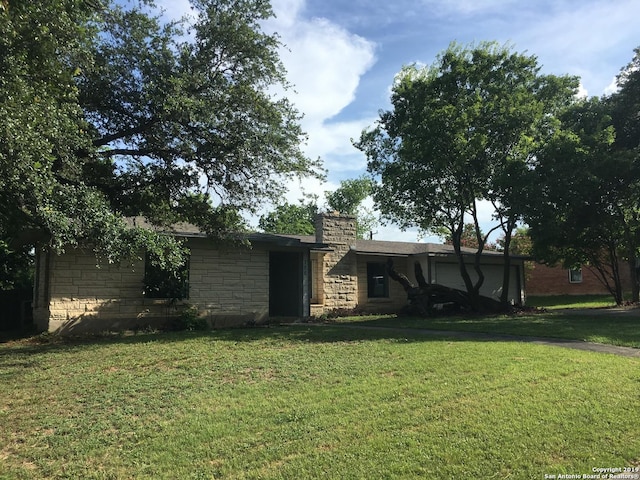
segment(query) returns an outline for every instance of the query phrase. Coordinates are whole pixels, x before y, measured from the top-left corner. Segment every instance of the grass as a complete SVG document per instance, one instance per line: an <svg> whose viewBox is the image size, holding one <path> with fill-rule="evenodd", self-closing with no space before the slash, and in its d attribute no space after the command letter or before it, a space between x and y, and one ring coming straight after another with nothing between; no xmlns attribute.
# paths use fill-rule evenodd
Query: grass
<svg viewBox="0 0 640 480"><path fill-rule="evenodd" d="M527 296L527 306L538 307L548 309L563 309L586 308L602 308L615 306L615 303L611 295L554 295L550 296Z"/></svg>
<svg viewBox="0 0 640 480"><path fill-rule="evenodd" d="M345 317L336 319L336 323L348 323L359 326L369 326L454 331L476 332L571 339L607 344L640 348L640 310L623 314L614 314L595 310L591 313L565 312L553 312L510 315L492 315L484 316L474 315L444 316L428 318L389 315L376 316Z"/></svg>
<svg viewBox="0 0 640 480"><path fill-rule="evenodd" d="M639 359L528 344L432 338L407 331L380 331L332 326L304 326L194 333L145 334L88 341L14 341L0 345L0 478L89 478L232 479L335 478L544 478L544 474L590 474L593 467L633 465L640 461L640 439L635 428L640 422Z"/></svg>

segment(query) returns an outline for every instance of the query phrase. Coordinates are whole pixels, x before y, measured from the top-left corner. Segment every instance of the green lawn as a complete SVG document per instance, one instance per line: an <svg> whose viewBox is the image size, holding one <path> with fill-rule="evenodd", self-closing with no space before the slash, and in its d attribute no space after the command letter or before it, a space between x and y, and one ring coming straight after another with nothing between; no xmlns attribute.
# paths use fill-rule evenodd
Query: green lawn
<svg viewBox="0 0 640 480"><path fill-rule="evenodd" d="M596 467L623 467L640 462L640 395L640 359L529 344L433 338L408 331L377 331L330 326L300 326L198 333L149 334L79 342L52 341L43 345L33 340L0 343L0 478L184 479L377 478L544 478L545 474L586 474Z"/></svg>
<svg viewBox="0 0 640 480"><path fill-rule="evenodd" d="M537 307L541 307L547 309L588 308L592 308L613 307L615 303L611 295L555 295L551 296L527 296L526 302L528 306Z"/></svg>
<svg viewBox="0 0 640 480"><path fill-rule="evenodd" d="M640 309L628 313L607 312L603 310L584 311L584 314L573 311L554 311L542 313L530 313L514 315L493 315L485 316L475 315L441 316L426 318L387 315L383 316L346 317L335 319L336 323L349 323L360 326L378 326L421 329L476 332L573 339L608 344L640 348Z"/></svg>

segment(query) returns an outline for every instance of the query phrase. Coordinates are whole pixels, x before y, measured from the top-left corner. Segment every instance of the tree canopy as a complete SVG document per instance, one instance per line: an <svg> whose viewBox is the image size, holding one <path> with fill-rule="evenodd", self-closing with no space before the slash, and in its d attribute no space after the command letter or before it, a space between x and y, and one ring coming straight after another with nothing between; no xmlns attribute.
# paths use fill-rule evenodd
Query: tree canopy
<svg viewBox="0 0 640 480"><path fill-rule="evenodd" d="M354 179L341 180L339 187L333 191L325 191L325 197L328 211L336 211L342 214L356 217L356 231L358 238L366 238L377 223L375 215L370 211L363 207L362 202L372 193L372 181L368 178L364 176ZM299 204L282 203L275 206L275 209L261 216L258 225L261 230L267 233L303 235L311 235L315 233L315 217L321 211L317 196L308 195L307 200L301 199Z"/></svg>
<svg viewBox="0 0 640 480"><path fill-rule="evenodd" d="M356 217L356 229L358 238L365 238L373 233L372 231L377 224L377 219L373 212L364 207L362 204L373 192L373 181L368 177L362 176L358 178L340 181L340 185L334 192L325 192L328 208L339 213Z"/></svg>
<svg viewBox="0 0 640 480"><path fill-rule="evenodd" d="M83 244L112 261L146 248L170 264L182 257L176 243L168 237L125 227L123 216L143 215L155 225L165 227L179 220L194 223L213 236L220 237L241 225L239 212L255 212L263 200L277 201L283 193L286 177L320 175L319 163L306 158L299 148L306 138L299 125L300 116L286 98L272 94L274 84L287 88L284 68L278 58L279 38L262 32L261 23L273 15L268 1L191 0L195 21L164 23L152 2L144 1L125 8L107 1L60 0L53 2L7 1L0 12L0 164L5 175L0 180L0 234L12 244L38 240L57 250Z"/></svg>
<svg viewBox="0 0 640 480"><path fill-rule="evenodd" d="M633 282L633 299L638 300L636 264L640 234L640 159L638 153L638 139L632 132L637 128L640 109L640 93L637 89L638 78L633 61L618 77L620 91L608 97L584 99L576 102L559 115L561 125L540 151L531 166L532 177L527 189L529 197L526 218L533 242L534 253L537 258L551 264L560 262L567 266L585 265L590 267L611 293L617 303L623 303L623 293L620 268L621 261L627 260Z"/></svg>
<svg viewBox="0 0 640 480"><path fill-rule="evenodd" d="M315 199L306 201L302 200L297 204L284 203L276 206L274 210L267 213L260 217L258 226L265 233L300 235L315 235L315 217L318 212L318 207Z"/></svg>
<svg viewBox="0 0 640 480"><path fill-rule="evenodd" d="M470 297L477 297L484 278L480 265L480 257L488 236L497 228L511 233L522 213L519 198L527 162L533 157L546 129L542 127L551 120L557 109L570 102L578 86L576 78L540 75L536 58L511 51L494 43L483 43L476 46L464 47L453 44L428 67L407 66L396 76L392 90L392 110L382 112L376 126L363 132L355 146L367 154L369 172L380 179L373 193L376 204L386 217L404 228L416 226L425 231L448 234L459 259L460 271ZM469 274L460 249L465 226L469 218L475 227L477 251L474 262L475 282ZM491 201L497 209L497 226L483 234L478 221L478 203L481 199ZM509 280L505 278L502 294L506 297ZM505 245L505 257L508 261L509 241Z"/></svg>

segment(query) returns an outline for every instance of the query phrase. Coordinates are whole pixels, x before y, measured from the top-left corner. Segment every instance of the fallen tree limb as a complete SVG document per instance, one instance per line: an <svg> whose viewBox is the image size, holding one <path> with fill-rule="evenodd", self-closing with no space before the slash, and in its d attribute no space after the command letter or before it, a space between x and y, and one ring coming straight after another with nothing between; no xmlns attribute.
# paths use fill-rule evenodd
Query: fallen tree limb
<svg viewBox="0 0 640 480"><path fill-rule="evenodd" d="M415 261L414 268L418 286L414 285L405 275L396 271L392 259L387 261L387 272L389 277L401 284L407 295L411 313L423 316L430 316L440 307L462 311L477 311L495 313L503 313L509 311L511 307L492 298L484 296L479 296L474 304L467 292L438 284L430 284L426 282L420 263Z"/></svg>

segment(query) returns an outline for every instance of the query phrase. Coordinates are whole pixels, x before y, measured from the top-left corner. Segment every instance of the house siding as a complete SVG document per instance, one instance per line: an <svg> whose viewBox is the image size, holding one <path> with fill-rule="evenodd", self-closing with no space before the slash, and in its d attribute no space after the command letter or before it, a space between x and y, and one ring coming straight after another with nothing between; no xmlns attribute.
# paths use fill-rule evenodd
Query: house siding
<svg viewBox="0 0 640 480"><path fill-rule="evenodd" d="M269 308L269 252L266 248L256 247L252 248L240 247L216 248L207 239L191 239L188 243L191 253L189 281L189 296L188 303L197 307L201 315L207 318L211 326L219 327L248 322L259 322L267 319Z"/></svg>
<svg viewBox="0 0 640 480"><path fill-rule="evenodd" d="M296 306L297 316L318 316L336 311L357 309L373 313L397 312L407 304L407 294L398 282L387 278L388 296L369 298L367 264L385 264L391 256L397 270L403 273L415 284L414 262L421 261L426 278L456 287L459 276L455 262L445 254L431 257L429 253L411 253L406 244L375 242L364 245L371 250L358 249L355 218L336 214L323 214L317 218L315 239L265 236L257 236L251 248L242 246L222 246L207 239L186 233L186 245L190 251L189 272L189 298L182 301L146 298L144 294L144 260L139 259L130 264L97 266L94 254L91 250L72 249L61 255L39 252L34 292L34 319L41 330L71 334L95 331L135 329L166 326L190 304L213 327L223 327L264 321L271 315L283 314L280 307ZM286 257L277 253L290 253L300 259L293 276L288 276ZM485 258L486 263L497 270L500 259ZM281 289L280 275L294 283ZM491 293L496 294L495 287L488 281L486 287L492 287ZM513 277L514 285L523 286L523 281L518 282ZM375 275L383 275L381 268ZM443 270L450 277L444 279Z"/></svg>
<svg viewBox="0 0 640 480"><path fill-rule="evenodd" d="M94 331L140 327L159 323L167 320L167 302L145 299L143 294L144 261L138 260L131 265L102 265L98 268L93 252L80 250L70 250L60 255L39 253L40 264L46 264L49 268L42 268L38 278L38 296L34 313L34 320L40 330L55 331L71 334Z"/></svg>
<svg viewBox="0 0 640 480"><path fill-rule="evenodd" d="M568 269L557 266L552 267L538 263L530 262L527 271L527 292L529 296L566 295L588 295L611 294L606 288L598 279L591 269L587 267L582 267L582 282L578 283L570 283L569 278ZM628 265L621 263L619 267L620 271L623 288L625 292L631 291L631 278Z"/></svg>

